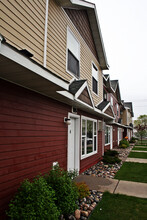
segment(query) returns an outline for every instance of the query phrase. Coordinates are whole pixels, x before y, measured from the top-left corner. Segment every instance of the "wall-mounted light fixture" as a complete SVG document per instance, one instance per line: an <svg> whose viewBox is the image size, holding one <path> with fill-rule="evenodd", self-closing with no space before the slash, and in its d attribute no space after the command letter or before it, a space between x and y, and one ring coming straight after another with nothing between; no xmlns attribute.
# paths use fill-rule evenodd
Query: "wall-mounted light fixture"
<svg viewBox="0 0 147 220"><path fill-rule="evenodd" d="M71 119L70 119L66 117L64 117L64 123L67 123L65 124L70 125L71 123Z"/></svg>

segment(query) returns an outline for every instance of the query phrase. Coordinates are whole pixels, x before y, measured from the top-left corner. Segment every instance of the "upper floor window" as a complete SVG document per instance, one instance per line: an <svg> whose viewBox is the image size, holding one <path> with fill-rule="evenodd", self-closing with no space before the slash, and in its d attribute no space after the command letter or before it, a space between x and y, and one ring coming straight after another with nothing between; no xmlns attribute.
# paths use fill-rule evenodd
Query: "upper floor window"
<svg viewBox="0 0 147 220"><path fill-rule="evenodd" d="M104 101L107 101L107 93L104 89L103 91L103 97Z"/></svg>
<svg viewBox="0 0 147 220"><path fill-rule="evenodd" d="M110 102L111 106L113 106L113 97L111 95Z"/></svg>
<svg viewBox="0 0 147 220"><path fill-rule="evenodd" d="M117 116L119 116L119 107L117 103Z"/></svg>
<svg viewBox="0 0 147 220"><path fill-rule="evenodd" d="M67 32L67 70L71 73L75 75L75 76L79 78L80 74L79 62L80 60L80 45L79 43L73 34L69 29L68 27Z"/></svg>
<svg viewBox="0 0 147 220"><path fill-rule="evenodd" d="M98 70L96 66L92 63L92 91L96 94L98 94Z"/></svg>

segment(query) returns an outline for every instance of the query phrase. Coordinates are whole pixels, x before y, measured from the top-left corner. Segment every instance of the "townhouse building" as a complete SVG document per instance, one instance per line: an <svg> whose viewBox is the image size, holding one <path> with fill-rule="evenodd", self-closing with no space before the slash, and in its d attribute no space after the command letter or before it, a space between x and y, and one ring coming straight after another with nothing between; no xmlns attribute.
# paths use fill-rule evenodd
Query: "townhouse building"
<svg viewBox="0 0 147 220"><path fill-rule="evenodd" d="M16 0L10 1L4 0L0 2L1 12L0 45L0 143L0 215L2 219L6 219L5 211L8 207L8 203L16 191L22 181L27 178L31 179L40 173L45 174L57 161L61 167L67 170L71 170L75 169L80 173L94 164L101 160L105 149L113 148L118 145L118 128L122 128L119 122L120 118L120 96L119 85L104 78L102 71L108 69L108 64L102 37L97 13L95 5L86 1L54 0L22 1ZM106 91L108 98L106 99L106 95L104 91ZM110 143L110 131L112 134Z"/></svg>

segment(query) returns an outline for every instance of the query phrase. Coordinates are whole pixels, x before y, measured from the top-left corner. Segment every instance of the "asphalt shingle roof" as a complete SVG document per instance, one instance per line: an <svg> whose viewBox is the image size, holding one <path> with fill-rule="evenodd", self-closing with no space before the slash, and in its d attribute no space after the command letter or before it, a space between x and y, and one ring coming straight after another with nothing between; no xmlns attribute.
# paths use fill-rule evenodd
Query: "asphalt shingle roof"
<svg viewBox="0 0 147 220"><path fill-rule="evenodd" d="M77 80L76 82L76 80L72 82L69 87L69 92L73 94L74 96L80 88L85 82L87 80Z"/></svg>
<svg viewBox="0 0 147 220"><path fill-rule="evenodd" d="M109 101L104 101L100 103L100 104L96 107L102 111L107 105L108 105Z"/></svg>

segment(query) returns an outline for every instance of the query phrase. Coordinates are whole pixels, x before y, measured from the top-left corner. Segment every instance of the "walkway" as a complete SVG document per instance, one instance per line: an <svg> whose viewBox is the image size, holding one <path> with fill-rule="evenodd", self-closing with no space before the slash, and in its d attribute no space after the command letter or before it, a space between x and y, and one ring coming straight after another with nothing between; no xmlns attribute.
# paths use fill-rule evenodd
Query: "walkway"
<svg viewBox="0 0 147 220"><path fill-rule="evenodd" d="M147 185L146 183L142 183L127 181L119 180L115 179L111 179L100 177L96 177L88 175L79 175L76 179L75 181L78 182L84 182L88 185L90 190L96 190L101 192L108 191L111 193L118 193L127 195L132 196L140 197L143 198L147 198Z"/></svg>
<svg viewBox="0 0 147 220"><path fill-rule="evenodd" d="M132 196L134 196L142 198L147 198L147 183L143 183L128 181L119 180L115 179L99 177L91 175L85 175L83 174L76 177L75 181L78 182L84 182L88 185L90 190L96 190L101 192L108 191L111 193L118 193L127 195ZM143 163L147 163L147 159L133 158L128 158L124 157L124 162L134 162ZM120 151L120 149L117 150Z"/></svg>

